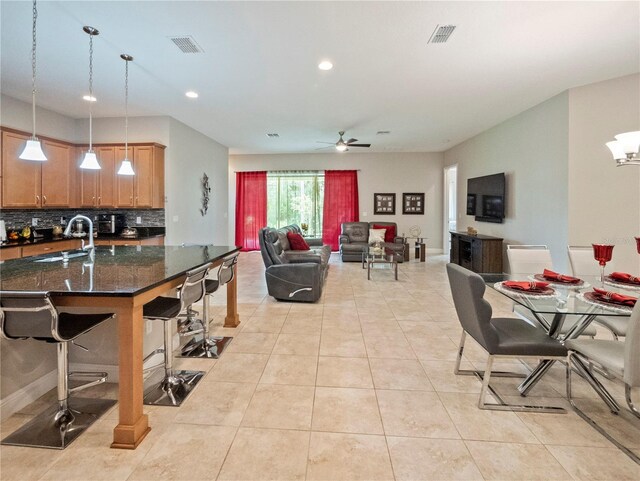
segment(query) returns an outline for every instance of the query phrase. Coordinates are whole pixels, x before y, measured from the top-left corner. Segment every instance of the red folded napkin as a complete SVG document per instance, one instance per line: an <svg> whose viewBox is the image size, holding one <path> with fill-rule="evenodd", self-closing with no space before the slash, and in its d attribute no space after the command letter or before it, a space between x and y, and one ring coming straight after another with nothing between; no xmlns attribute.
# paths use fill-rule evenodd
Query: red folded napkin
<svg viewBox="0 0 640 481"><path fill-rule="evenodd" d="M607 302L633 307L636 305L637 298L597 288L593 287L594 296Z"/></svg>
<svg viewBox="0 0 640 481"><path fill-rule="evenodd" d="M581 282L581 279L574 277L561 274L555 272L547 269L544 269L542 276L547 279L552 281L570 284L576 284Z"/></svg>
<svg viewBox="0 0 640 481"><path fill-rule="evenodd" d="M614 280L621 282L629 283L633 284L640 285L640 277L636 277L631 275L631 274L620 272L611 272L610 277Z"/></svg>
<svg viewBox="0 0 640 481"><path fill-rule="evenodd" d="M506 287L517 290L532 292L539 292L543 290L548 287L548 283L544 282L532 281L506 281L502 283Z"/></svg>

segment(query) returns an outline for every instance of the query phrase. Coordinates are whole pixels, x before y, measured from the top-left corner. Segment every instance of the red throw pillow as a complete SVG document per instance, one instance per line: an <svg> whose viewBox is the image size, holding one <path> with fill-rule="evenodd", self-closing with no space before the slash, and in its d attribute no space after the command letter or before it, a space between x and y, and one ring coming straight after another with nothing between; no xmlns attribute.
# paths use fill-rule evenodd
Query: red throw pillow
<svg viewBox="0 0 640 481"><path fill-rule="evenodd" d="M290 244L291 250L308 250L311 249L301 234L291 232L287 232L287 237Z"/></svg>
<svg viewBox="0 0 640 481"><path fill-rule="evenodd" d="M385 229L385 234L384 238L386 243L393 243L396 236L396 226L392 225L380 225L374 224L372 229Z"/></svg>

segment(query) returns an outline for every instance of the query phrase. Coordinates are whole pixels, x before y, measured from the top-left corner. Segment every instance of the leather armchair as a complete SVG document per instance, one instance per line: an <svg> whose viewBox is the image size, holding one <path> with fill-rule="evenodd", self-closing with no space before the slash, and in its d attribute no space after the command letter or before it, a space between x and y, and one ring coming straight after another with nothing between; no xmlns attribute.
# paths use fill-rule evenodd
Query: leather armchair
<svg viewBox="0 0 640 481"><path fill-rule="evenodd" d="M269 295L279 300L285 301L308 302L315 302L321 297L323 285L328 267L328 256L324 247L320 249L307 251L291 251L283 249L278 235L279 231L287 231L288 227L277 230L267 227L260 230L259 237L262 258L265 265L265 276Z"/></svg>
<svg viewBox="0 0 640 481"><path fill-rule="evenodd" d="M341 224L341 233L339 237L340 253L343 262L362 262L362 251L368 246L369 231L374 225L385 226L395 226L397 231L397 227L396 223L390 222L349 222ZM394 236L394 243L383 243L384 247L393 250L396 254L396 258L398 262L404 262L405 239L400 236Z"/></svg>

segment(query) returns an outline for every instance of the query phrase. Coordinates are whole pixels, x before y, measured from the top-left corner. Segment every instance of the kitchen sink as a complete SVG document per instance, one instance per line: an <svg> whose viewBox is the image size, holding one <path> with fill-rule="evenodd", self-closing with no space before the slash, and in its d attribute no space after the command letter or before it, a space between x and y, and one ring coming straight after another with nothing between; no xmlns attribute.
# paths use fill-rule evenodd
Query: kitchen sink
<svg viewBox="0 0 640 481"><path fill-rule="evenodd" d="M61 261L65 258L61 255L57 255L50 257L42 258L35 260L34 261L34 262L45 263L49 263L54 262ZM75 252L67 254L67 259L71 259L79 257L87 256L89 252Z"/></svg>

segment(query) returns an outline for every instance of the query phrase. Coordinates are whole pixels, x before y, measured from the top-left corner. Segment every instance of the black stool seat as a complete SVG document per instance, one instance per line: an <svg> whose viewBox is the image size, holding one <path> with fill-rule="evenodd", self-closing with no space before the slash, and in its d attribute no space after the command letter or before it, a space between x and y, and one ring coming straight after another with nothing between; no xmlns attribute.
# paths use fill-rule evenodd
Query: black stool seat
<svg viewBox="0 0 640 481"><path fill-rule="evenodd" d="M143 316L153 318L162 318L169 319L177 317L181 310L181 300L177 298L165 297L159 296L143 306Z"/></svg>
<svg viewBox="0 0 640 481"><path fill-rule="evenodd" d="M218 290L219 286L219 281L217 280L207 279L205 282L205 289L207 294L211 294Z"/></svg>
<svg viewBox="0 0 640 481"><path fill-rule="evenodd" d="M71 340L90 330L102 322L113 317L114 313L86 314L82 314L60 313L58 321L58 331L61 337L66 340Z"/></svg>

